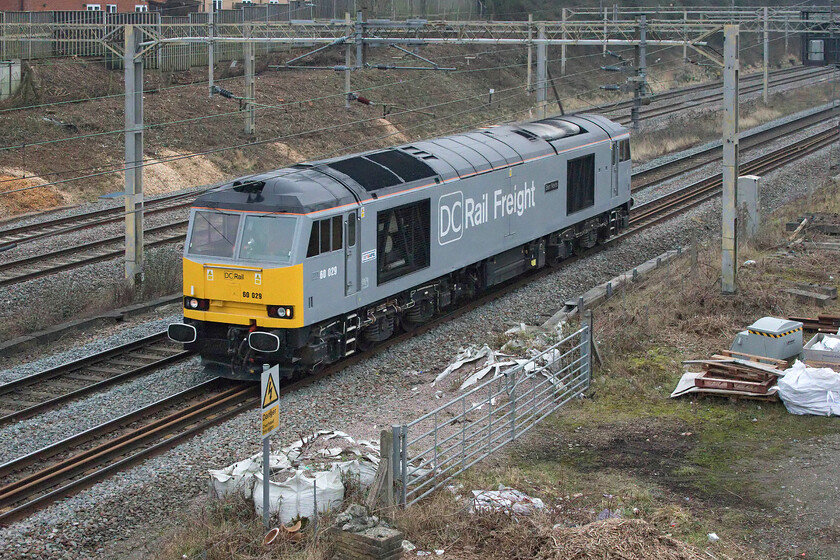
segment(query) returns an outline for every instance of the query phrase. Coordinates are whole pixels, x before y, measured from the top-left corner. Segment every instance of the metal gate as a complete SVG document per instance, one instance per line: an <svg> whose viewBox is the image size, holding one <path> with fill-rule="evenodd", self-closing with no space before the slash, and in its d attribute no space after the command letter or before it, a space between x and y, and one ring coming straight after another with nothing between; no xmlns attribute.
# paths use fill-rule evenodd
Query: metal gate
<svg viewBox="0 0 840 560"><path fill-rule="evenodd" d="M588 389L591 379L591 325L585 324L582 328L554 344L526 363L512 367L499 376L484 383L455 399L407 424L392 427L394 444L392 462L394 479L400 486L397 502L403 505L411 505L444 485L471 466L522 435L546 417Z"/></svg>

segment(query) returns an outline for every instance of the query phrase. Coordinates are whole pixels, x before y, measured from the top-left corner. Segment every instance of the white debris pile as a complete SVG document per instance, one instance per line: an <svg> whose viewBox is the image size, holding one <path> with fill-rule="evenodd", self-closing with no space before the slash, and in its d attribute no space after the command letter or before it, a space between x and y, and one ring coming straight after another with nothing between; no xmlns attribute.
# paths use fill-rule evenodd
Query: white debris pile
<svg viewBox="0 0 840 560"><path fill-rule="evenodd" d="M368 486L373 482L379 462L379 443L374 441L356 440L344 432L333 430L322 430L316 433L306 436L270 455L269 506L272 514L279 512L280 522L285 523L298 517L310 517L314 515L316 500L319 513L340 507L344 496L344 480L349 476L356 478L361 486ZM263 498L262 452L220 470L209 470L210 486L211 493L220 498L237 492L254 501L256 513L262 516Z"/></svg>
<svg viewBox="0 0 840 560"><path fill-rule="evenodd" d="M472 490L473 500L470 511L481 513L498 511L510 514L523 515L530 515L536 511L546 508L542 499L531 497L518 490L500 485L497 490Z"/></svg>
<svg viewBox="0 0 840 560"><path fill-rule="evenodd" d="M828 335L824 335L822 339L815 342L810 348L811 350L832 352L840 354L840 338Z"/></svg>
<svg viewBox="0 0 840 560"><path fill-rule="evenodd" d="M819 368L809 367L797 360L791 368L785 370L785 375L778 380L779 395L788 411L793 414L803 415L840 416L840 374L829 368Z"/></svg>
<svg viewBox="0 0 840 560"><path fill-rule="evenodd" d="M456 380L463 380L457 390L463 391L485 379L494 379L503 375L506 370L515 366L522 366L523 371L527 374L532 374L537 371L547 378L552 379L552 366L558 363L562 356L561 352L556 349L545 351L532 347L526 347L519 341L510 341L499 351L491 350L487 344L478 349L473 346L460 349L454 360L433 380L433 386L450 376ZM519 351L520 356L510 353L513 350ZM522 353L529 357L521 357Z"/></svg>

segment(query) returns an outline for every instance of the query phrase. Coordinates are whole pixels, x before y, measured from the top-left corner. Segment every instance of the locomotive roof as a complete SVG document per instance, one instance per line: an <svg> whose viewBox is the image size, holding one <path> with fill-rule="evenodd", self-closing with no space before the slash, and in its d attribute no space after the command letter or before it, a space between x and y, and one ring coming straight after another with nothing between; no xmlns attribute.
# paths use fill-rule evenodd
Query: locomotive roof
<svg viewBox="0 0 840 560"><path fill-rule="evenodd" d="M395 147L313 162L240 178L198 197L193 206L223 209L305 214L354 203L412 188L458 179L540 158L612 138L627 132L625 128L599 115L577 115L544 119L539 121L489 127L465 133L436 138Z"/></svg>

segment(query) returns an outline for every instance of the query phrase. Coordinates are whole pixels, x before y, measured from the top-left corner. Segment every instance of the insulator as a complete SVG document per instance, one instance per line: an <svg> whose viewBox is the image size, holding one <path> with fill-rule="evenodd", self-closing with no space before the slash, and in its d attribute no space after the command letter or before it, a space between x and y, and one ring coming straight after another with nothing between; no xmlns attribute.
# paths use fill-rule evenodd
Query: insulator
<svg viewBox="0 0 840 560"><path fill-rule="evenodd" d="M236 97L231 91L221 88L217 86L213 86L212 89L213 92L218 94L222 96L223 97L230 99L234 99Z"/></svg>
<svg viewBox="0 0 840 560"><path fill-rule="evenodd" d="M367 105L371 105L372 103L370 100L362 96L358 96L356 99L357 102Z"/></svg>

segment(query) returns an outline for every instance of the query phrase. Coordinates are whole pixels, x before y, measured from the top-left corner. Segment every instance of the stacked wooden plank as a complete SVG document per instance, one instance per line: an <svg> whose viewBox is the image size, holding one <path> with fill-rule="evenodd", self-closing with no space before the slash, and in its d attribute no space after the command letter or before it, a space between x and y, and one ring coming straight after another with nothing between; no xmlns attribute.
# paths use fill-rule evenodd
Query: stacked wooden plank
<svg viewBox="0 0 840 560"><path fill-rule="evenodd" d="M840 327L840 314L820 314L815 318L789 316L790 320L802 322L805 331L830 334L837 334Z"/></svg>
<svg viewBox="0 0 840 560"><path fill-rule="evenodd" d="M776 387L777 380L787 366L786 361L726 350L724 350L707 360L692 360L683 363L700 364L703 370L694 380L694 392L742 398L765 400L776 400Z"/></svg>

